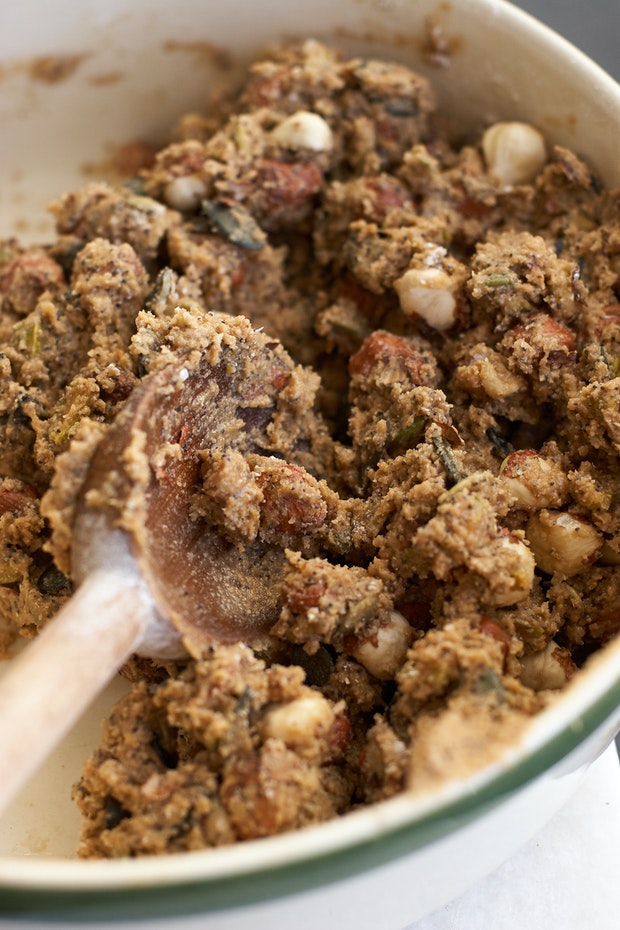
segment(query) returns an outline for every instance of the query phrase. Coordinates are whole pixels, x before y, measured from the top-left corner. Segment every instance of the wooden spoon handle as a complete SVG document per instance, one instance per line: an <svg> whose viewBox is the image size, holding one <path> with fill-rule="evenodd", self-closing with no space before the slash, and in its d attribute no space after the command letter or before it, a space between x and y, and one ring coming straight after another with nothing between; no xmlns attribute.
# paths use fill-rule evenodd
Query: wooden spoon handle
<svg viewBox="0 0 620 930"><path fill-rule="evenodd" d="M152 605L139 578L131 573L101 570L95 573L79 587L75 595L34 641L10 665L0 681L0 812L5 809L30 776L60 741L139 643L152 617Z"/></svg>

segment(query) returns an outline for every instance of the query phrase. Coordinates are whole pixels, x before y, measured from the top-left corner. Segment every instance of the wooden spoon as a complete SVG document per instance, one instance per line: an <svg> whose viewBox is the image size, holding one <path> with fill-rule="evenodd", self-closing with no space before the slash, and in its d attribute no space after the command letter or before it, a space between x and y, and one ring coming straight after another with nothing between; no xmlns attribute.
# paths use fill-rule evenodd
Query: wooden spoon
<svg viewBox="0 0 620 930"><path fill-rule="evenodd" d="M238 549L192 513L192 500L200 485L200 449L233 448L270 454L267 429L277 407L277 393L293 364L279 344L254 333L243 345L221 346L214 364L212 348L190 363L189 356L176 357L143 379L99 444L90 463L77 506L72 539L72 567L78 587L72 599L14 661L0 682L0 811L5 807L132 652L158 658L178 658L189 653L197 656L210 642L259 641L277 618L279 607L279 585L285 565L282 550L257 544Z"/></svg>

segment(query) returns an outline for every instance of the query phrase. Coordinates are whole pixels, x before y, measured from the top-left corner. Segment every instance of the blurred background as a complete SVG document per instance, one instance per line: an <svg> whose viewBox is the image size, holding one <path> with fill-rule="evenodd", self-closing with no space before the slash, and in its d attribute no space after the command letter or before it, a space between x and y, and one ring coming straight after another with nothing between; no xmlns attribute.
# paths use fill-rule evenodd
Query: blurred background
<svg viewBox="0 0 620 930"><path fill-rule="evenodd" d="M595 61L617 80L620 81L620 0L511 0L515 5L530 13L562 35Z"/></svg>

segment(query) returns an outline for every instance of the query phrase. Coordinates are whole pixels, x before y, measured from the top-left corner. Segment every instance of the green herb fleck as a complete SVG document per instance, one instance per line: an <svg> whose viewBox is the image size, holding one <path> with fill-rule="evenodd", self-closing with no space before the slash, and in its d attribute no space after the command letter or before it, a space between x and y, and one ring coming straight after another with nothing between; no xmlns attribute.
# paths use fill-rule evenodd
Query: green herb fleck
<svg viewBox="0 0 620 930"><path fill-rule="evenodd" d="M505 457L515 450L510 442L508 442L494 426L489 426L486 431L486 436L501 455Z"/></svg>
<svg viewBox="0 0 620 930"><path fill-rule="evenodd" d="M164 210L164 206L153 198L143 195L134 194L126 198L126 204L131 208L143 213L153 215L161 212Z"/></svg>
<svg viewBox="0 0 620 930"><path fill-rule="evenodd" d="M422 416L415 416L410 425L397 431L387 444L387 451L392 456L396 456L402 454L409 449L415 447L422 436L426 422L426 417Z"/></svg>
<svg viewBox="0 0 620 930"><path fill-rule="evenodd" d="M25 351L31 356L35 356L39 354L41 346L41 327L39 318L26 318L13 326L13 345L20 350Z"/></svg>
<svg viewBox="0 0 620 930"><path fill-rule="evenodd" d="M504 698L504 688L500 678L494 669L490 668L484 668L477 675L473 685L473 691L477 694L491 695L495 697L498 704L503 702Z"/></svg>
<svg viewBox="0 0 620 930"><path fill-rule="evenodd" d="M517 279L513 276L508 274L491 274L485 278L483 283L489 288L497 288L506 286L507 287L513 286L517 283Z"/></svg>
<svg viewBox="0 0 620 930"><path fill-rule="evenodd" d="M432 436L432 443L439 458L446 471L449 481L448 487L452 487L462 480L464 476L457 464L452 452L447 443L441 436Z"/></svg>
<svg viewBox="0 0 620 930"><path fill-rule="evenodd" d="M144 195L145 187L144 179L140 177L133 177L125 180L124 185L133 195L142 196Z"/></svg>
<svg viewBox="0 0 620 930"><path fill-rule="evenodd" d="M9 566L0 566L0 586L9 586L17 584L21 581L23 577L22 573Z"/></svg>
<svg viewBox="0 0 620 930"><path fill-rule="evenodd" d="M247 250L260 250L265 246L266 237L264 232L249 212L239 205L229 205L219 202L203 200L201 206L203 212L215 229L223 236L231 242Z"/></svg>

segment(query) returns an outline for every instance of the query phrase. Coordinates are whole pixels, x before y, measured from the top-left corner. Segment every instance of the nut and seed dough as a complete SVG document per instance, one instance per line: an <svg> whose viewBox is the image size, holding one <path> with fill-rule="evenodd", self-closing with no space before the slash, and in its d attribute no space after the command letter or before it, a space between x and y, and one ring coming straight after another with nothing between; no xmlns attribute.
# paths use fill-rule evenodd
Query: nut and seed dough
<svg viewBox="0 0 620 930"><path fill-rule="evenodd" d="M271 51L250 68L244 87L208 116L189 114L175 127L170 142L121 188L93 182L51 204L58 232L52 244L27 249L12 240L0 243L0 638L7 653L17 636L33 638L72 593L70 550L73 509L93 451L139 382L174 356L245 343L246 402L260 408L266 391L273 409L268 448L250 449L221 441L203 450L191 512L206 528L242 546L260 542L281 547L287 559L278 619L261 642L210 646L178 663L133 658L122 671L132 688L114 709L73 793L84 820L78 855L89 857L139 856L192 850L282 833L479 768L510 742L620 628L619 560L620 342L620 193L606 191L576 153L551 147L528 179L506 184L479 138L457 146L443 138L429 81L399 64L347 58L313 40ZM277 352L278 364L252 371L252 340Z"/></svg>

